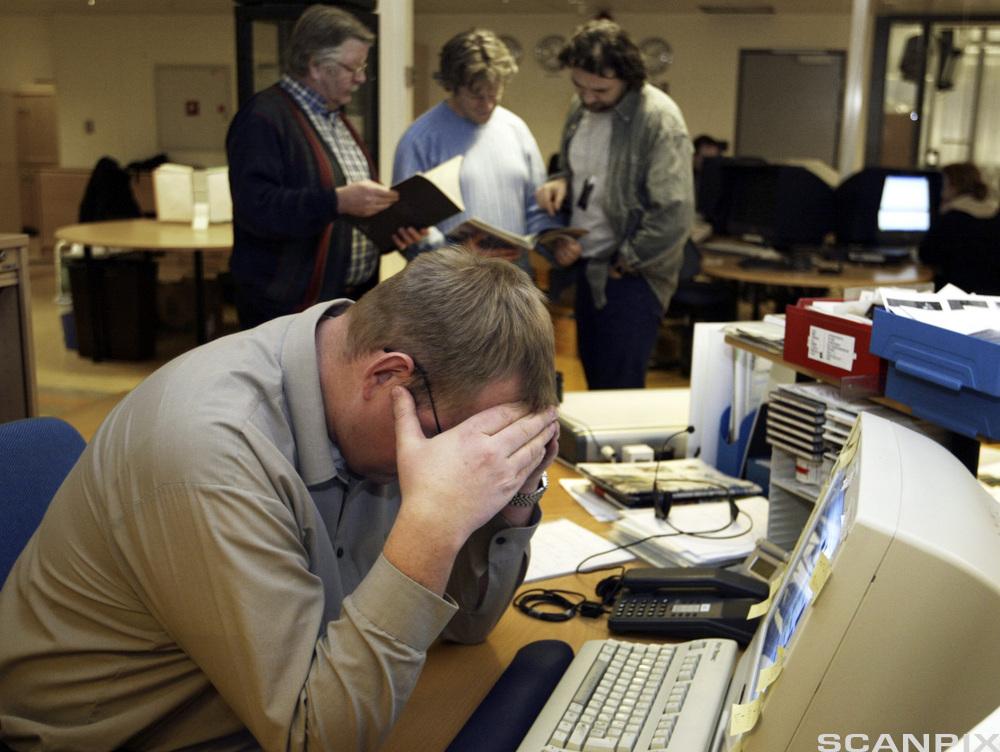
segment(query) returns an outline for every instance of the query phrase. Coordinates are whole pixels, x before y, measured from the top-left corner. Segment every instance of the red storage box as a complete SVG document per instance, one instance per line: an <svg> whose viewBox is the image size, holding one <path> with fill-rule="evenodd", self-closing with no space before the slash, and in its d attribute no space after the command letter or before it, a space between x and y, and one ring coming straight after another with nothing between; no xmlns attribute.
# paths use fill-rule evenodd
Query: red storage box
<svg viewBox="0 0 1000 752"><path fill-rule="evenodd" d="M784 359L793 364L802 366L819 373L840 379L849 379L858 385L881 394L885 385L886 362L870 352L871 325L810 309L810 305L817 299L803 298L796 305L787 305L783 354Z"/></svg>

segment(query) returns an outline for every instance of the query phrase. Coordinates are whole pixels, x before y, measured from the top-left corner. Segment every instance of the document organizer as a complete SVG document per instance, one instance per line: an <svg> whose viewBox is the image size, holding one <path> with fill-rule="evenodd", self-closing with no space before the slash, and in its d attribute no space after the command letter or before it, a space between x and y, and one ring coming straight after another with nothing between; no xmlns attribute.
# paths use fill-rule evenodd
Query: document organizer
<svg viewBox="0 0 1000 752"><path fill-rule="evenodd" d="M909 406L913 414L965 436L973 438L980 436L990 439L1000 439L1000 344L947 330L877 309L875 315L871 345L872 351L889 361L885 395Z"/></svg>
<svg viewBox="0 0 1000 752"><path fill-rule="evenodd" d="M790 363L802 366L819 373L842 379L848 379L866 391L880 394L884 386L886 369L884 362L869 350L873 326L808 308L816 299L803 298L796 305L787 305L783 358Z"/></svg>

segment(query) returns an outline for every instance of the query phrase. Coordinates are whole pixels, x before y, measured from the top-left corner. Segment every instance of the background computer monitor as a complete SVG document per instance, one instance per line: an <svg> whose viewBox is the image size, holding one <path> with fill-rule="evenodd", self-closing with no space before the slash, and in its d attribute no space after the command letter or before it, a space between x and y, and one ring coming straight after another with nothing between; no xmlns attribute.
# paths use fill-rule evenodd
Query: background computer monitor
<svg viewBox="0 0 1000 752"><path fill-rule="evenodd" d="M725 168L726 215L725 235L770 245L780 251L790 251L800 247L814 247L820 245L832 227L833 207L833 189L810 170L798 165L767 164L763 165L731 165Z"/></svg>
<svg viewBox="0 0 1000 752"><path fill-rule="evenodd" d="M926 233L936 216L940 200L941 176L937 171L910 170L870 167L859 171L842 182L835 191L835 232L838 245L876 249L895 246L916 245Z"/></svg>
<svg viewBox="0 0 1000 752"><path fill-rule="evenodd" d="M889 420L865 413L860 418L800 537L766 615L736 669L725 709L757 702L760 715L755 728L739 737L720 731L721 750L733 750L742 743L744 752L792 752L818 748L819 734L836 735L843 743L847 734L866 734L873 748L881 734L891 734L897 749L903 749L903 735L963 734L993 710L999 701L996 678L1000 673L1000 642L995 635L1000 619L1000 533L997 503L954 456L930 439ZM821 555L832 565L823 588L814 574L822 569Z"/></svg>
<svg viewBox="0 0 1000 752"><path fill-rule="evenodd" d="M719 157L705 157L696 178L696 209L703 219L711 225L715 234L724 234L728 208L728 200L726 180L727 169L732 166L758 166L767 164L765 159L753 157Z"/></svg>

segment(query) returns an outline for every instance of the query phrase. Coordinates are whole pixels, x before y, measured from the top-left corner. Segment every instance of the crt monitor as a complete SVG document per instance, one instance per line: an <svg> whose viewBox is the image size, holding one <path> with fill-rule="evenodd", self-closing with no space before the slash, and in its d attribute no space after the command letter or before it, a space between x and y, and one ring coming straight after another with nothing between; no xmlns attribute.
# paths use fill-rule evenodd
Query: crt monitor
<svg viewBox="0 0 1000 752"><path fill-rule="evenodd" d="M941 175L934 171L866 168L844 180L835 192L835 232L838 246L872 248L913 245L920 241L936 217L941 187Z"/></svg>
<svg viewBox="0 0 1000 752"><path fill-rule="evenodd" d="M728 186L726 180L729 168L735 166L759 166L767 163L764 159L753 157L725 157L720 156L703 158L701 169L696 176L696 209L705 221L711 224L715 233L724 235L728 201Z"/></svg>
<svg viewBox="0 0 1000 752"><path fill-rule="evenodd" d="M787 251L799 246L819 246L832 226L833 189L819 177L805 167L798 165L766 164L753 166L735 165L726 169L726 180L728 197L725 229L727 235L770 245L780 251Z"/></svg>
<svg viewBox="0 0 1000 752"><path fill-rule="evenodd" d="M942 446L904 426L872 414L862 413L792 552L766 614L736 668L718 734L716 749L749 752L798 752L802 750L891 749L945 749L1000 705L997 678L1000 674L1000 507L961 463ZM758 718L751 729L732 736L732 714Z"/></svg>

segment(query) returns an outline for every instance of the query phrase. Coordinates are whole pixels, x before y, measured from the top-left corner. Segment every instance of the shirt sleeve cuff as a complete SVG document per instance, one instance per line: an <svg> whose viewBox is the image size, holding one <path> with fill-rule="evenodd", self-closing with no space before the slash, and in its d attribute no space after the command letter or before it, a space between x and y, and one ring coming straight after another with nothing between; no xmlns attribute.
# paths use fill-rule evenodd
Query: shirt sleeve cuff
<svg viewBox="0 0 1000 752"><path fill-rule="evenodd" d="M451 598L442 598L403 574L384 557L380 556L366 577L350 597L355 608L376 627L395 637L400 641L420 651L426 651L459 609Z"/></svg>
<svg viewBox="0 0 1000 752"><path fill-rule="evenodd" d="M499 513L482 528L482 533L486 539L490 541L490 560L495 563L505 563L509 561L518 561L528 547L542 517L540 506L536 504L526 525L517 527L513 526Z"/></svg>

